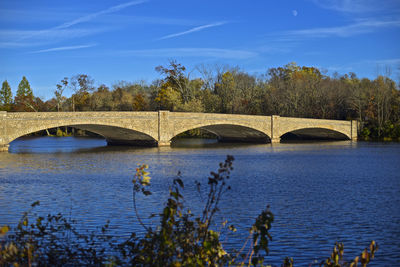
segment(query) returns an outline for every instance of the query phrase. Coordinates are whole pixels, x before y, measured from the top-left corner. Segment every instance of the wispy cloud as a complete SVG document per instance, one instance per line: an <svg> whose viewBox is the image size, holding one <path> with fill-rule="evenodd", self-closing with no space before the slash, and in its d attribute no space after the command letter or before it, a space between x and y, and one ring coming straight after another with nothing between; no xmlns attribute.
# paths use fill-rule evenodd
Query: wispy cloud
<svg viewBox="0 0 400 267"><path fill-rule="evenodd" d="M200 57L211 58L234 59L245 59L255 57L259 54L251 51L241 50L226 49L212 48L166 48L164 49L156 49L134 50L130 50L115 52L113 52L113 55L117 54L126 56L147 57L165 57L169 58L174 57Z"/></svg>
<svg viewBox="0 0 400 267"><path fill-rule="evenodd" d="M310 0L317 5L322 8L334 10L341 12L353 13L357 13L374 12L385 10L389 12L393 12L395 10L399 11L400 5L398 0L378 0L380 1L374 0Z"/></svg>
<svg viewBox="0 0 400 267"><path fill-rule="evenodd" d="M65 29L54 31L46 31L46 37L50 39L62 40L67 39L85 36L102 32L110 29L108 28L95 28L97 29L89 28L87 29L82 28L78 29ZM32 37L32 39L39 40L44 38L33 38L37 35L39 35L44 31L40 30L0 30L0 40L19 40L24 38L28 36Z"/></svg>
<svg viewBox="0 0 400 267"><path fill-rule="evenodd" d="M205 29L219 26L223 25L227 23L226 21L221 21L223 22L217 22L200 26L196 27L193 28L186 31L176 33L164 36L158 39L159 40L169 39L172 38L188 34L204 30Z"/></svg>
<svg viewBox="0 0 400 267"><path fill-rule="evenodd" d="M390 59L383 59L367 60L359 63L359 65L365 66L366 65L373 66L375 69L375 74L378 75L385 75L396 79L400 78L400 58L392 58Z"/></svg>
<svg viewBox="0 0 400 267"><path fill-rule="evenodd" d="M47 32L45 37L41 35L41 31L35 31L13 30L0 30L0 48L30 47L38 46L67 40L69 39L82 37L92 35L109 30L109 28L97 28L95 29L67 29L52 31ZM26 35L31 35L29 42L23 39Z"/></svg>
<svg viewBox="0 0 400 267"><path fill-rule="evenodd" d="M67 46L59 47L46 49L29 52L32 53L39 53L54 52L58 51L73 50L88 48L96 46L96 44L89 44L85 45L69 46Z"/></svg>
<svg viewBox="0 0 400 267"><path fill-rule="evenodd" d="M61 10L49 7L50 8L42 8L33 12L31 10L9 9L2 9L0 6L0 25L20 23L22 19L26 25L40 22L41 23L50 23L60 26L67 23L66 21L72 22L83 15L75 10ZM192 27L203 24L205 20L177 18L162 16L133 15L132 13L127 13L115 12L101 16L97 16L96 20L104 24L111 25L119 24L117 25L136 24L170 25Z"/></svg>
<svg viewBox="0 0 400 267"><path fill-rule="evenodd" d="M134 16L118 15L119 18L124 19L121 21L126 23L134 22L132 23L150 24L169 25L190 26L194 26L200 24L200 22L195 20L186 19L178 18L156 17L157 16ZM117 16L115 16L111 19L115 20Z"/></svg>
<svg viewBox="0 0 400 267"><path fill-rule="evenodd" d="M40 8L39 10L34 10L30 9L0 8L0 24L6 25L7 23L11 24L20 23L23 21L25 25L30 25L34 23L60 23L77 17L80 14L69 10L61 10L57 8L53 7L48 7L44 8Z"/></svg>
<svg viewBox="0 0 400 267"><path fill-rule="evenodd" d="M308 29L297 30L284 32L282 35L283 38L292 37L302 38L317 37L328 37L332 36L347 37L367 33L373 32L379 29L386 28L396 27L400 27L400 20L360 20L355 23L343 26L333 27L316 28Z"/></svg>
<svg viewBox="0 0 400 267"><path fill-rule="evenodd" d="M68 22L66 22L51 29L65 29L77 24L90 21L102 15L108 14L110 13L114 13L131 6L141 4L147 2L146 0L143 0L139 1L132 1L122 4L111 7L107 9L78 18Z"/></svg>
<svg viewBox="0 0 400 267"><path fill-rule="evenodd" d="M24 41L28 46L32 43L31 40L38 40L38 43L49 43L57 41L61 39L63 40L95 34L106 31L108 29L104 28L80 29L71 27L82 23L91 21L103 15L117 12L128 7L141 4L147 2L147 0L135 0L137 1L132 1L122 4L110 7L110 8L86 15L63 23L57 26L48 29L28 31L20 30L16 30L0 31L0 40L15 40L12 42L5 41L0 43L0 47L10 47L12 44L14 47L23 46ZM29 38L29 42L25 41Z"/></svg>
<svg viewBox="0 0 400 267"><path fill-rule="evenodd" d="M400 58L395 58L393 59L387 59L379 60L369 61L377 64L388 65L400 65Z"/></svg>
<svg viewBox="0 0 400 267"><path fill-rule="evenodd" d="M400 68L399 70L400 62L400 58L392 58L390 59L374 59L358 61L354 62L350 62L336 66L338 65L324 67L318 66L321 69L327 69L330 73L337 72L342 73L349 72L353 72L363 66L367 66L371 69L371 73L375 72L375 76L381 74L390 76L390 72L392 74L400 73Z"/></svg>
<svg viewBox="0 0 400 267"><path fill-rule="evenodd" d="M337 72L335 73L342 72L340 73L350 72L354 70L354 67L352 66L347 66L341 65L339 66L325 66L327 67L321 66L316 66L320 69L325 69L330 72L333 73Z"/></svg>

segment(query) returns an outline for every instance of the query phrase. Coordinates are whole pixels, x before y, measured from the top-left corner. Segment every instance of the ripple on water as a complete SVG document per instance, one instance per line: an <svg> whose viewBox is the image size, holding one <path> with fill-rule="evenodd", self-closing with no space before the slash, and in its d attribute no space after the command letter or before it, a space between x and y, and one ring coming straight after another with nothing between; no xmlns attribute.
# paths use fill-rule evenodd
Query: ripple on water
<svg viewBox="0 0 400 267"><path fill-rule="evenodd" d="M16 140L10 147L10 153L0 153L0 224L15 223L32 202L40 200L39 213L62 212L80 221L82 229L93 229L102 225L111 217L112 231L118 236L124 237L133 230L143 234L143 229L136 223L131 204L131 179L138 162L150 165L153 195L147 198L139 197L139 212L144 216L159 212L168 195L168 189L173 178L181 171L185 186L185 201L195 212L199 212L202 206L201 197L196 193L195 180L205 181L210 171L217 169L217 163L224 160L227 153L235 156L234 169L230 181L232 189L221 204L220 218L227 219L239 229L224 246L230 248L240 248L248 235L248 229L260 211L269 203L276 218L271 231L273 238L269 263L280 264L285 256L295 257L295 264L302 266L329 256L335 241L343 242L348 259L354 257L374 238L380 245L380 249L372 266L395 266L398 262L400 251L400 144L359 143L343 142L301 144L257 145L207 144L203 146L198 143L175 144L173 148L115 148L105 147L105 141L97 139L62 138L36 138L25 140ZM150 225L158 220L146 220Z"/></svg>

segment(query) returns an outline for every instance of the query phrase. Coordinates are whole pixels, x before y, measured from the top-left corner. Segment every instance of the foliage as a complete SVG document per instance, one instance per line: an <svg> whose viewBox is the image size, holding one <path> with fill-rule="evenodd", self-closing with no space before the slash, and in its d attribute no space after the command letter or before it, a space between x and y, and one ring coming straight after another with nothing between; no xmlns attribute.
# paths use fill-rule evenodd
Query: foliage
<svg viewBox="0 0 400 267"><path fill-rule="evenodd" d="M21 81L18 86L17 93L14 100L15 104L14 109L17 111L35 111L34 104L34 99L32 90L28 81L26 77L24 75Z"/></svg>
<svg viewBox="0 0 400 267"><path fill-rule="evenodd" d="M354 259L351 263L347 262L343 259L344 249L344 245L341 243L336 243L330 257L320 263L320 266L329 267L354 267L358 266L358 263L361 263L361 266L364 267L373 259L378 249L378 245L373 241L369 244L369 248L365 248L361 255L354 258Z"/></svg>
<svg viewBox="0 0 400 267"><path fill-rule="evenodd" d="M66 88L67 88L68 84L68 79L66 76L62 81L61 79L61 84L57 84L56 86L56 90L54 92L57 103L57 111L60 111L62 107L62 103L65 101L65 97L63 97L63 93Z"/></svg>
<svg viewBox="0 0 400 267"><path fill-rule="evenodd" d="M188 83L189 83L189 78L185 74L186 68L180 64L173 60L171 60L168 67L158 66L156 67L156 71L160 73L161 75L165 76L163 80L161 85L160 90L167 88L176 92L180 95L180 99L183 103L187 103L192 97Z"/></svg>
<svg viewBox="0 0 400 267"><path fill-rule="evenodd" d="M184 187L183 180L179 177L174 179L166 205L160 215L160 225L154 230L144 225L138 216L139 221L146 230L146 234L144 238L134 242L136 236L124 243L125 249L123 255L127 256L130 265L162 266L201 265L207 264L213 266L219 264L226 264L229 259L227 252L223 249L219 240L220 234L210 228L211 223L215 214L218 210L218 204L223 194L230 188L226 185L232 166L233 157L228 156L227 160L221 164L217 173L212 172L208 180L209 189L206 203L201 216L195 217L190 210L185 210L181 193ZM146 189L150 184L150 178L145 170L148 166L142 165L137 169L134 181L134 194L140 192L147 196L151 193ZM138 252L133 254L132 251Z"/></svg>
<svg viewBox="0 0 400 267"><path fill-rule="evenodd" d="M112 245L112 237L106 235L108 224L102 227L101 234L92 233L88 234L79 233L74 226L75 222L67 219L60 214L54 215L49 215L45 217L37 216L33 219L30 213L35 206L39 205L38 201L31 205L31 210L24 213L20 221L15 229L11 229L7 226L1 228L1 234L6 236L6 242L0 242L0 266L31 266L38 265L42 266L85 265L101 265L108 262L110 258L108 244Z"/></svg>
<svg viewBox="0 0 400 267"><path fill-rule="evenodd" d="M147 103L145 95L142 93L136 93L138 94L134 95L133 100L132 107L133 105L133 110L138 111L145 111L147 109L148 103Z"/></svg>
<svg viewBox="0 0 400 267"><path fill-rule="evenodd" d="M18 96L33 97L33 93L29 83L26 77L24 75L21 81L18 86L17 95Z"/></svg>
<svg viewBox="0 0 400 267"><path fill-rule="evenodd" d="M2 86L0 92L0 109L3 110L8 111L11 109L12 99L12 95L11 88L7 80L5 80L2 84Z"/></svg>
<svg viewBox="0 0 400 267"><path fill-rule="evenodd" d="M157 98L156 96L155 101L159 103L159 108L162 110L166 110L175 111L178 107L182 105L181 97L179 93L170 86L169 82L166 82L161 85L158 91Z"/></svg>
<svg viewBox="0 0 400 267"><path fill-rule="evenodd" d="M220 97L221 102L220 103L220 108L223 113L233 113L233 109L234 107L233 103L233 99L235 96L235 83L233 74L231 72L227 71L222 75L222 79L221 83L217 83L215 87L216 92Z"/></svg>
<svg viewBox="0 0 400 267"><path fill-rule="evenodd" d="M85 111L90 109L90 94L94 89L94 80L89 76L85 74L79 74L74 76L73 76L70 81L70 85L74 93L71 98L72 98L72 111L80 110L81 111Z"/></svg>
<svg viewBox="0 0 400 267"><path fill-rule="evenodd" d="M151 179L147 171L148 165L139 165L132 181L133 185L133 204L138 221L145 231L144 236L138 236L134 233L126 240L121 242L108 233L109 222L98 232L82 233L77 230L75 221L67 219L60 214L42 217L32 213L32 209L40 203L34 202L30 211L25 212L17 226L13 229L7 226L0 227L0 266L59 266L63 265L76 266L215 266L241 266L245 265L264 266L265 257L269 254L269 242L272 238L269 232L271 228L274 217L268 206L256 219L249 232L249 237L244 244L241 250L229 252L224 249L221 240L221 233L210 227L215 224L215 216L219 210L219 203L226 192L230 190L229 182L234 160L233 156L227 156L225 162L219 164L218 172L211 172L207 182L208 190L201 190L201 183L195 182L199 194L206 192L206 198L202 212L197 216L184 206L184 199L181 193L184 188L184 184L179 174L173 181L166 204L159 215L160 223L155 229L143 222L136 208L136 194L142 194L146 196L151 195L149 188ZM331 257L321 262L320 266L331 267L347 266L352 267L357 266L358 261L364 267L373 259L378 247L374 242L349 264L343 260L343 244L337 243L332 253ZM293 258L285 257L282 266L287 267L292 267L294 263ZM234 232L236 228L225 221L221 223L223 229ZM243 253L246 248L248 253ZM250 246L246 245L250 240Z"/></svg>
<svg viewBox="0 0 400 267"><path fill-rule="evenodd" d="M65 137L72 136L72 135L71 131L69 134L67 131L67 127L65 127L65 131L61 130L63 129L57 128L56 131L56 136L59 137Z"/></svg>

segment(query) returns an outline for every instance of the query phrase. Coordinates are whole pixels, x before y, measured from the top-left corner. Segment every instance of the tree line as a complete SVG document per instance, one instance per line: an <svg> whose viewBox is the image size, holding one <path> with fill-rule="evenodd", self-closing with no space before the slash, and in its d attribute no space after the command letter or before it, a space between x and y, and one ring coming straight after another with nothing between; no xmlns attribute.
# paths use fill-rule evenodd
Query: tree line
<svg viewBox="0 0 400 267"><path fill-rule="evenodd" d="M353 73L329 76L316 67L299 66L294 62L281 67L271 68L263 75L252 75L236 67L216 65L212 66L201 65L196 68L198 74L194 79L184 66L172 60L167 66L159 66L155 68L161 77L149 83L141 82L119 82L109 87L103 84L96 87L93 79L84 73L62 79L54 88L54 97L47 101L35 96L27 79L24 76L18 86L16 95L13 99L11 88L7 81L3 82L0 92L0 109L13 112L30 111L40 112L49 111L146 111L164 110L192 112L224 113L261 115L275 115L296 117L347 120L345 119L357 119L360 123L360 138L368 139L400 140L400 95L399 86L389 76L379 75L376 79L359 78ZM73 90L70 97L65 96L65 90Z"/></svg>

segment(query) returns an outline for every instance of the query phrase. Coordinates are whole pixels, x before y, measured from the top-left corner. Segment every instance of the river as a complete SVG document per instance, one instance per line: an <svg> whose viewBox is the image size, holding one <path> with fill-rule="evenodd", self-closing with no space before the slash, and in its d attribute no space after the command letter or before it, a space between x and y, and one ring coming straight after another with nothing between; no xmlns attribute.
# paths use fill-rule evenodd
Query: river
<svg viewBox="0 0 400 267"><path fill-rule="evenodd" d="M226 219L238 228L238 232L229 237L226 247L240 248L248 235L248 228L262 209L268 204L276 217L270 232L273 238L267 262L280 265L285 256L293 257L297 266L304 266L328 258L336 240L344 243L346 258L350 260L359 254L372 240L376 240L380 247L372 266L397 266L400 260L400 143L351 142L347 141L315 143L290 143L273 145L217 144L212 140L180 140L171 147L145 148L107 147L103 139L64 137L18 138L11 144L9 153L0 153L0 224L16 224L23 211L27 210L32 202L39 200L42 204L37 208L38 213L62 213L81 222L81 226L86 229L93 229L111 220L111 231L122 239L131 231L143 231L134 218L132 207L132 180L134 171L138 163L147 163L150 167L152 196L139 198L139 212L145 217L154 212L159 212L165 202L172 179L181 171L185 187L185 203L197 213L203 205L195 187L195 181L206 183L209 172L217 169L218 164L229 154L235 156L234 169L230 181L231 188L221 204L221 215L218 219ZM146 223L156 223L154 218L146 220Z"/></svg>

